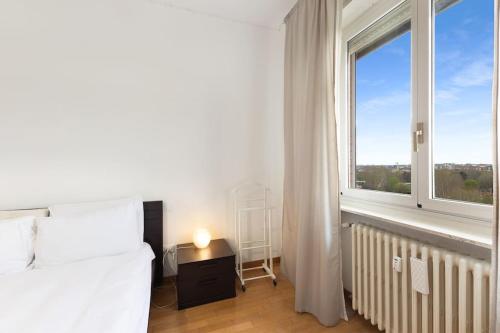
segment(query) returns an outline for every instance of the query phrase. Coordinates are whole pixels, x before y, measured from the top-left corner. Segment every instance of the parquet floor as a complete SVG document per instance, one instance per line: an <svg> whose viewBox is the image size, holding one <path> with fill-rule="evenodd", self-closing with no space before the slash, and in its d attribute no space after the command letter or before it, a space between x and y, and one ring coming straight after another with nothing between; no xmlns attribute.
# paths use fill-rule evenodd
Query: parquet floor
<svg viewBox="0 0 500 333"><path fill-rule="evenodd" d="M335 327L330 328L322 327L311 314L299 314L294 311L294 288L277 270L278 285L274 288L270 279L261 279L248 282L245 294L238 288L236 298L221 301L184 310L178 311L175 305L162 309L152 306L150 312L149 333L200 332L207 333L214 332L315 332L348 333L364 333L379 332L370 323L358 315L354 315L348 322L342 321ZM153 292L153 301L159 305L175 303L175 290L171 282L166 282L166 286Z"/></svg>

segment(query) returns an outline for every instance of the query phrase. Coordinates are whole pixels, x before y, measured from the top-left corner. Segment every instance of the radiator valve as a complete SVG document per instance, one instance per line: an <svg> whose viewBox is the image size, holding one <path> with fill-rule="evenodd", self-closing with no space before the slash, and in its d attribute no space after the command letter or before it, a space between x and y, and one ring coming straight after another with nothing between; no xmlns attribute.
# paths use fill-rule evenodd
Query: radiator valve
<svg viewBox="0 0 500 333"><path fill-rule="evenodd" d="M402 272L402 258L397 256L394 256L393 259L393 270L400 273Z"/></svg>

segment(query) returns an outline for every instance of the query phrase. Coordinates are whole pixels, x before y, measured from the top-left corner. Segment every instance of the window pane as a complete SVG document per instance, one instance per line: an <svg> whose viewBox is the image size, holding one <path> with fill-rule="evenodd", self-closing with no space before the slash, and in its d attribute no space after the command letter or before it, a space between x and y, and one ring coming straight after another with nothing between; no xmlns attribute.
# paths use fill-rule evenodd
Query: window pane
<svg viewBox="0 0 500 333"><path fill-rule="evenodd" d="M448 199L488 204L492 204L493 180L491 160L492 140L491 134L492 118L491 103L493 51L493 0L435 0L435 43L434 74L435 78L434 105L434 142L433 151L434 173L434 197Z"/></svg>
<svg viewBox="0 0 500 333"><path fill-rule="evenodd" d="M350 61L355 64L352 69L351 76L354 80L351 90L354 109L355 129L353 131L355 146L352 163L354 167L351 187L374 190L407 194L411 194L411 144L410 140L411 128L411 45L410 23L408 20L397 28L387 33L378 41L356 52Z"/></svg>

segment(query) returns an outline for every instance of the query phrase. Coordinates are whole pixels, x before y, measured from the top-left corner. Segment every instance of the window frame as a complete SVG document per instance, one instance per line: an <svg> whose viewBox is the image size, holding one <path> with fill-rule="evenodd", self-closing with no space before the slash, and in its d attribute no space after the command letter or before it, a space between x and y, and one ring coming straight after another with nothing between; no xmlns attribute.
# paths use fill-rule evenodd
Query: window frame
<svg viewBox="0 0 500 333"><path fill-rule="evenodd" d="M350 59L354 55L349 52L348 45L349 41L406 0L385 0L371 7L369 11L361 16L348 26L343 28L341 46L340 91L340 108L346 112L340 112L341 128L341 137L344 143L341 148L342 157L341 160L341 182L342 196L381 203L406 207L416 207L417 203L417 181L416 172L417 154L411 151L411 194L404 194L364 189L356 189L350 187L352 173L352 163L355 159L355 110L351 107L353 95L351 94L351 90L353 83L350 74L353 69ZM411 55L412 59L411 80L411 95L414 96L414 50L414 45L415 41L414 34L414 21L415 15L413 3L416 0L409 0L411 9L411 28L410 32L411 36ZM410 113L411 125L411 131L414 131L413 124L416 116L413 97L412 96ZM408 132L408 137L412 134Z"/></svg>
<svg viewBox="0 0 500 333"><path fill-rule="evenodd" d="M420 27L418 33L420 39L419 46L421 51L417 58L418 64L419 86L417 98L420 102L418 117L419 121L424 123L425 140L423 145L421 145L420 162L418 166L419 174L418 191L419 195L418 200L425 209L444 213L452 215L464 216L484 220L491 220L493 209L491 205L450 200L451 199L434 198L434 169L433 156L434 128L434 94L435 90L434 69L435 50L434 31L434 6L432 0L418 1L418 17L427 18L418 23Z"/></svg>
<svg viewBox="0 0 500 333"><path fill-rule="evenodd" d="M434 0L410 0L411 38L411 132L409 136L413 134L419 122L423 123L424 137L424 143L418 145L418 152L411 150L411 195L372 190L351 188L351 180L353 164L355 153L355 112L351 105L354 97L351 93L352 83L350 74L352 70L348 45L349 41L406 0L381 0L349 25L342 29L341 47L339 96L340 120L341 160L340 167L341 197L357 200L364 200L372 202L418 209L453 216L485 221L491 221L493 207L489 205L434 198L433 132L434 120Z"/></svg>

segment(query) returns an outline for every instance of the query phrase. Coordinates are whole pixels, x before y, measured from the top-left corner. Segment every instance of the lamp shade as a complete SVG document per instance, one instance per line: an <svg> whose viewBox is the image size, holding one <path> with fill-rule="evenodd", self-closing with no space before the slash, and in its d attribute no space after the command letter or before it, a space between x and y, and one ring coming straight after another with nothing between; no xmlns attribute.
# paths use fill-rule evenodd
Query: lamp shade
<svg viewBox="0 0 500 333"><path fill-rule="evenodd" d="M193 241L194 245L198 248L206 248L209 244L211 240L211 236L208 230L206 229L198 229L194 232L193 237Z"/></svg>

